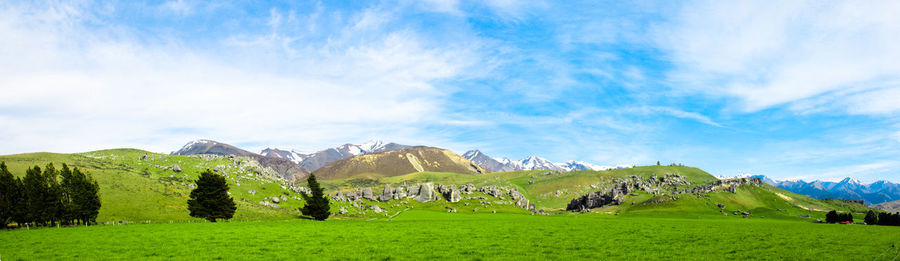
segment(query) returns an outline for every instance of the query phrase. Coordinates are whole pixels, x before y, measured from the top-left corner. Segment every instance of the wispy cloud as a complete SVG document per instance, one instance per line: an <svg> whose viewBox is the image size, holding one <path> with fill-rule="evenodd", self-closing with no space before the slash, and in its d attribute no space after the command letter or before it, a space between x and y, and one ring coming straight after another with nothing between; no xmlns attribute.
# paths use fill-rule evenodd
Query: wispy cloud
<svg viewBox="0 0 900 261"><path fill-rule="evenodd" d="M752 112L776 106L801 102L826 105L815 101L836 93L843 94L835 100L845 111L867 113L893 112L900 108L884 102L871 103L870 100L897 100L900 73L900 48L896 44L900 39L900 17L893 15L900 7L897 1L871 1L862 3L854 1L809 2L801 1L771 3L754 1L721 2L711 1L698 1L684 6L671 21L658 27L659 46L669 53L676 68L670 75L670 80L680 88L689 88L715 96L733 97L740 101L740 110Z"/></svg>
<svg viewBox="0 0 900 261"><path fill-rule="evenodd" d="M442 99L447 93L433 86L435 82L465 74L468 66L478 59L465 45L434 46L421 39L417 33L406 28L386 28L383 23L392 19L391 14L366 9L338 21L314 14L296 14L288 10L271 9L267 25L256 33L224 38L223 44L196 50L178 38L156 45L117 34L136 35L141 33L127 27L87 26L83 21L92 14L90 9L62 4L48 8L8 5L3 7L0 30L5 40L0 43L0 81L6 101L0 113L4 126L19 126L0 130L4 153L43 150L67 152L125 146L133 146L165 152L190 139L205 137L236 143L248 141L283 143L287 140L311 149L362 139L421 140L428 136L419 126L438 123L443 113ZM172 128L196 130L203 133L172 133ZM300 23L318 24L296 31ZM68 135L58 135L59 126L64 126Z"/></svg>

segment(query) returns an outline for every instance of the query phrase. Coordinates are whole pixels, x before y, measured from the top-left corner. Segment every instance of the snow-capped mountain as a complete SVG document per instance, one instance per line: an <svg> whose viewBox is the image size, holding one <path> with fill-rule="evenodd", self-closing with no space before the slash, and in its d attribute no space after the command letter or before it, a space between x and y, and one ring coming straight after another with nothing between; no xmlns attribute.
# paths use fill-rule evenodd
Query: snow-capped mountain
<svg viewBox="0 0 900 261"><path fill-rule="evenodd" d="M494 172L500 172L515 171L516 167L510 160L506 159L500 160L492 158L484 154L478 150L470 150L462 155L463 157L476 164L484 168L489 171Z"/></svg>
<svg viewBox="0 0 900 261"><path fill-rule="evenodd" d="M290 151L282 150L275 148L267 148L262 150L260 154L267 157L274 157L287 159L299 164L305 159L309 157L312 153L303 152L299 152L292 150Z"/></svg>
<svg viewBox="0 0 900 261"><path fill-rule="evenodd" d="M535 156L529 156L521 161L522 170L553 170L562 171L563 169L552 162L544 158Z"/></svg>
<svg viewBox="0 0 900 261"><path fill-rule="evenodd" d="M296 163L283 158L273 157L267 157L241 149L231 145L211 140L206 140L202 139L189 142L179 150L172 153L174 155L194 155L203 154L226 155L234 155L248 157L258 161L263 167L270 167L281 175L285 180L292 181L304 178L308 172Z"/></svg>
<svg viewBox="0 0 900 261"><path fill-rule="evenodd" d="M483 153L478 150L471 150L461 155L491 172L499 172L525 170L549 170L566 171L589 170L603 170L627 168L633 167L630 165L602 166L580 161L570 161L563 163L554 163L544 158L535 156L530 156L518 161L514 161L507 158L492 158Z"/></svg>
<svg viewBox="0 0 900 261"><path fill-rule="evenodd" d="M796 193L801 194L820 199L831 198L862 200L867 204L876 204L896 200L900 200L900 184L892 183L888 181L877 181L869 184L865 184L849 177L837 182L816 180L809 182L801 180L787 180L781 181L773 180L763 175L742 175L747 177L758 178L771 185Z"/></svg>
<svg viewBox="0 0 900 261"><path fill-rule="evenodd" d="M289 151L282 150L275 148L268 148L259 153L265 156L289 159L299 164L308 171L312 172L332 162L359 155L409 148L410 146L393 143L385 143L379 140L374 140L361 144L345 144L332 148L325 149L317 152L307 153L297 152L293 150Z"/></svg>

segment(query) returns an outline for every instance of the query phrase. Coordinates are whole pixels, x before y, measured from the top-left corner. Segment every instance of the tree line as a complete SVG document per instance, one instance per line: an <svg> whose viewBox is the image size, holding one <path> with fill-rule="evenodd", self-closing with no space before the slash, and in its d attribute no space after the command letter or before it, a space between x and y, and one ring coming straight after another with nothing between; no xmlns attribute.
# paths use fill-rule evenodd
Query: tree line
<svg viewBox="0 0 900 261"><path fill-rule="evenodd" d="M865 218L866 224L875 225L900 226L900 212L892 213L884 212L876 213L875 211L869 210Z"/></svg>
<svg viewBox="0 0 900 261"><path fill-rule="evenodd" d="M0 161L0 228L6 228L9 223L16 222L20 228L27 225L33 226L90 224L95 222L101 206L98 184L90 174L83 172L76 167L71 170L65 163L58 171L51 162L43 170L38 166L27 169L24 178L16 177L9 172L5 163Z"/></svg>
<svg viewBox="0 0 900 261"><path fill-rule="evenodd" d="M853 222L853 217L851 213L838 213L837 211L833 210L827 213L826 214L826 223L830 223Z"/></svg>

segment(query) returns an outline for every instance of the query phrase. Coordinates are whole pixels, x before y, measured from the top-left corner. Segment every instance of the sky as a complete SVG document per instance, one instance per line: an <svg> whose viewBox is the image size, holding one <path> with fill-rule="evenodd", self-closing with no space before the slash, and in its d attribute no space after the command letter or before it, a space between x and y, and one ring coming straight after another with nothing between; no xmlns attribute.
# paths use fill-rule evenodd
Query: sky
<svg viewBox="0 0 900 261"><path fill-rule="evenodd" d="M0 1L0 155L43 151L67 153L126 147L168 153L195 139L212 139L255 151L270 147L308 151L377 139L404 144L444 147L458 153L477 148L487 155L519 159L533 154L558 162L578 160L602 165L676 163L699 167L714 175L761 174L777 179L836 180L849 176L867 183L878 180L900 181L900 17L899 1L601 1L431 0L409 1L18 1Z"/></svg>

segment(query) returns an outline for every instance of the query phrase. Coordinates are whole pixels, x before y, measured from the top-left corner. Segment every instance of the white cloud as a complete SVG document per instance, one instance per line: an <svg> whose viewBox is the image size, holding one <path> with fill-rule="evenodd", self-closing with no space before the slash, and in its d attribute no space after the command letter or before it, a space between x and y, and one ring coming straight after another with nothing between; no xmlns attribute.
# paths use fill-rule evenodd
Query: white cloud
<svg viewBox="0 0 900 261"><path fill-rule="evenodd" d="M806 1L767 2L749 1L701 1L685 5L671 22L657 27L658 45L668 52L677 69L669 75L678 88L704 92L716 96L734 97L740 100L740 109L751 112L786 104L802 103L806 106L791 107L795 109L813 110L828 103L821 99L836 99L840 108L855 113L872 113L897 112L900 108L887 102L869 103L870 99L899 100L900 60L900 16L896 15L900 2L892 1L846 1L828 2Z"/></svg>
<svg viewBox="0 0 900 261"><path fill-rule="evenodd" d="M707 116L697 113L693 112L689 112L674 108L669 107L655 106L642 106L640 107L630 107L618 109L616 110L622 112L644 114L663 114L679 118L693 120L705 124L717 127L723 127L722 125L714 121Z"/></svg>
<svg viewBox="0 0 900 261"><path fill-rule="evenodd" d="M40 151L71 152L119 147L135 147L162 152L173 150L192 138L210 138L232 143L291 144L296 148L315 149L360 139L379 138L397 141L439 139L421 131L421 126L436 123L444 113L442 100L448 93L435 87L435 82L462 75L477 58L467 46L435 47L423 42L416 32L404 29L389 30L377 25L378 19L390 19L390 14L362 13L328 28L295 32L300 23L294 15L273 10L268 28L261 28L264 33L231 37L223 45L194 49L176 39L162 44L152 44L128 37L128 29L115 24L114 29L85 26L80 22L90 15L80 7L63 4L50 10L17 6L4 6L0 11L0 89L4 95L0 113L0 131L1 154ZM296 40L316 33L325 40L300 43ZM311 14L302 26L317 19Z"/></svg>

